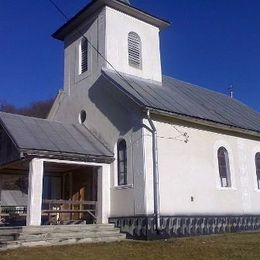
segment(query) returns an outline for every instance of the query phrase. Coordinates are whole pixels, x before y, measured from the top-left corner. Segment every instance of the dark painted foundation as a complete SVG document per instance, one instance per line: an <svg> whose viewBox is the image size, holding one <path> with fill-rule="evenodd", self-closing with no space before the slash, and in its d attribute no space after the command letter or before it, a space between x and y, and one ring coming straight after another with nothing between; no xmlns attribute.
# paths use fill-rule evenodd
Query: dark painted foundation
<svg viewBox="0 0 260 260"><path fill-rule="evenodd" d="M128 238L142 240L148 240L165 239L175 237L194 236L203 235L218 234L228 232L238 232L247 231L260 230L260 215L255 216L161 216L161 227L160 231L156 231L155 217L151 216L125 217L120 217L110 218L110 223L114 223L116 227L120 228L122 233L126 233Z"/></svg>

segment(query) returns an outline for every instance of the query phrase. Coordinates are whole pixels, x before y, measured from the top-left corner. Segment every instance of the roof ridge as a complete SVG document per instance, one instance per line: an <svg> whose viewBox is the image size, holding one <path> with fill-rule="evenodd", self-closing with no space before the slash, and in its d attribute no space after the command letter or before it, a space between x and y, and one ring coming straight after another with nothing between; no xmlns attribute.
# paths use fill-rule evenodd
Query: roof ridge
<svg viewBox="0 0 260 260"><path fill-rule="evenodd" d="M28 118L35 120L50 122L53 122L63 124L71 125L75 124L76 125L81 125L78 123L73 123L65 122L57 120L52 120L45 118L41 118L33 116L29 116L25 115L12 113L1 111L0 110L0 114L3 114L17 117Z"/></svg>

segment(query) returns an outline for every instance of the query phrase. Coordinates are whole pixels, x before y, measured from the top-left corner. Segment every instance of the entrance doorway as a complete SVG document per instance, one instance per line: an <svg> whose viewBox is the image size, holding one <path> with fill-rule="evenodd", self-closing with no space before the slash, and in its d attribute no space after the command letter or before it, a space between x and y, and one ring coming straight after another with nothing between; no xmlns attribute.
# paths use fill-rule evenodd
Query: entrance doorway
<svg viewBox="0 0 260 260"><path fill-rule="evenodd" d="M44 224L90 224L96 222L97 208L96 210L97 198L97 169L94 167L86 166L64 165L60 163L59 164L51 163L46 163L44 168L43 189L42 222Z"/></svg>

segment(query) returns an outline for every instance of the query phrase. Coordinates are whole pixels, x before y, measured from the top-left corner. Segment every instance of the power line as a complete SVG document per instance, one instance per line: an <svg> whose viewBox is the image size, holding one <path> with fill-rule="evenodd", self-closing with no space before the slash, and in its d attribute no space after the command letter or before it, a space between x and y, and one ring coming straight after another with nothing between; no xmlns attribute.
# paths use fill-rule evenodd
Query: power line
<svg viewBox="0 0 260 260"><path fill-rule="evenodd" d="M106 59L103 55L88 39L77 27L76 31L80 34L78 35L82 36L97 53L103 60L107 62L119 77L132 89L145 101L148 103L146 104L150 104L150 101L145 98L141 93L137 91L123 75ZM153 98L164 107L166 107L165 104L160 101L157 97L158 96L163 99L163 100L169 104L171 103L168 100L158 93L151 87L147 84L146 85L151 91L155 93L155 96L154 96L141 86L141 85L134 81L134 83L138 86L145 92ZM70 21L68 17L56 3L52 0L48 0L55 8L65 19L66 21ZM181 133L177 128L173 126L174 129L182 135L186 139L185 142L188 142L188 139L189 137L185 131L185 133ZM128 93L125 94L129 95Z"/></svg>
<svg viewBox="0 0 260 260"><path fill-rule="evenodd" d="M79 29L76 29L77 33L85 39L89 44L97 53L103 60L107 62L110 67L111 65L111 67L122 80L128 85L144 100L148 103L150 103L143 95L136 90L122 74L106 59L103 55L88 39ZM52 0L48 0L55 8L65 19L67 21L69 21L69 19L68 17L56 3Z"/></svg>

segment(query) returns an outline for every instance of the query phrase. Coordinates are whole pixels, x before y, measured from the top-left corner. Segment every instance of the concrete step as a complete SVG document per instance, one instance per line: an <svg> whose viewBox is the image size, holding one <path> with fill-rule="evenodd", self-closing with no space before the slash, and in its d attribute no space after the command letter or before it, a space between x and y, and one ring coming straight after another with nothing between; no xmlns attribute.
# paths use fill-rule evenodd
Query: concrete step
<svg viewBox="0 0 260 260"><path fill-rule="evenodd" d="M106 236L102 235L90 237L78 238L67 238L53 239L55 238L50 239L34 241L21 241L19 240L15 241L11 241L0 244L0 250L14 249L22 247L46 246L62 245L66 245L84 243L88 243L109 242L123 241L126 237L125 234L120 234L119 232L119 234L111 236Z"/></svg>
<svg viewBox="0 0 260 260"><path fill-rule="evenodd" d="M11 239L11 241L16 239L17 235L18 234L9 234L7 235L0 235L0 241L10 241Z"/></svg>
<svg viewBox="0 0 260 260"><path fill-rule="evenodd" d="M103 224L105 225L99 224L91 224L87 225L67 225L69 226L64 225L60 225L38 226L23 227L22 229L22 233L31 234L38 234L42 233L51 232L60 233L58 232L65 233L78 232L96 230L114 230L114 225L112 224Z"/></svg>
<svg viewBox="0 0 260 260"><path fill-rule="evenodd" d="M16 228L10 227L0 227L0 236L3 236L11 234L16 234L22 232L22 228L18 228L14 227Z"/></svg>
<svg viewBox="0 0 260 260"><path fill-rule="evenodd" d="M119 229L115 228L113 224L109 224L105 225L86 225L64 226L51 226L29 227L24 227L21 229L11 228L3 229L2 231L4 234L0 242L0 250L10 249L14 248L36 246L40 246L49 245L47 246L56 245L83 243L108 242L115 241L120 241L126 238L126 234L121 234Z"/></svg>
<svg viewBox="0 0 260 260"><path fill-rule="evenodd" d="M95 231L89 232L74 232L69 234L55 233L47 233L35 235L31 235L23 234L17 239L18 241L25 240L31 241L31 240L35 241L40 240L55 239L74 238L97 237L95 236L116 236L121 233L120 232L119 230L113 230L115 231L110 231L102 232L104 231L99 231L93 232Z"/></svg>

